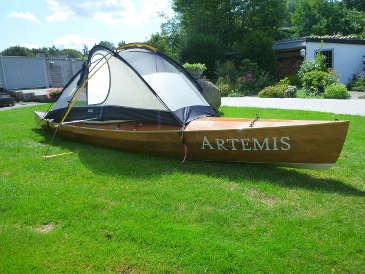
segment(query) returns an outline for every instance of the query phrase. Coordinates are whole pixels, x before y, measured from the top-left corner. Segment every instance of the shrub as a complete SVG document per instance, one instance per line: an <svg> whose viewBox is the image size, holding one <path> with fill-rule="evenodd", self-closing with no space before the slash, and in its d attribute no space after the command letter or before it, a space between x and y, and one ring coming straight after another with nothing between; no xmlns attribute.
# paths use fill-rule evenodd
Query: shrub
<svg viewBox="0 0 365 274"><path fill-rule="evenodd" d="M294 74L292 75L290 75L280 80L278 84L285 84L291 86L301 87L301 80L298 75Z"/></svg>
<svg viewBox="0 0 365 274"><path fill-rule="evenodd" d="M338 83L334 83L336 84L332 84L327 87L326 86L325 92L324 94L326 98L337 99L342 99L350 97L350 94L349 94L345 85Z"/></svg>
<svg viewBox="0 0 365 274"><path fill-rule="evenodd" d="M313 60L305 61L301 64L300 68L297 74L299 77L299 78L303 80L304 75L309 72L314 71L323 71L327 72L328 70L326 63L326 58L321 52L321 47Z"/></svg>
<svg viewBox="0 0 365 274"><path fill-rule="evenodd" d="M365 86L353 86L351 89L351 90L356 91L365 91Z"/></svg>
<svg viewBox="0 0 365 274"><path fill-rule="evenodd" d="M265 98L272 98L285 97L285 93L288 88L288 86L286 85L277 85L273 86L269 86L265 88L259 92L258 97Z"/></svg>
<svg viewBox="0 0 365 274"><path fill-rule="evenodd" d="M305 73L302 79L303 88L309 93L324 93L326 87L337 82L338 80L336 76L333 72L334 71L328 72L315 70Z"/></svg>
<svg viewBox="0 0 365 274"><path fill-rule="evenodd" d="M236 83L232 83L228 77L224 78L225 77L220 77L216 83L216 85L222 97L226 97L231 95L237 93L237 81Z"/></svg>
<svg viewBox="0 0 365 274"><path fill-rule="evenodd" d="M240 85L239 89L240 93L247 95L250 94L257 94L261 90L266 87L274 84L275 80L269 73L259 68L257 64L248 59L244 59L239 67L240 75L238 79L239 85Z"/></svg>
<svg viewBox="0 0 365 274"><path fill-rule="evenodd" d="M353 86L354 88L356 81L357 83L357 74L352 74L352 78L351 79L347 84L346 86L348 90L353 90Z"/></svg>
<svg viewBox="0 0 365 274"><path fill-rule="evenodd" d="M217 78L228 78L231 83L236 82L240 75L239 74L238 70L235 65L234 61L230 60L229 60L225 62L221 62L217 61L216 64L215 74L219 77Z"/></svg>
<svg viewBox="0 0 365 274"><path fill-rule="evenodd" d="M286 90L285 89L284 97L288 98L292 98L296 97L296 94L297 90L296 86L288 86Z"/></svg>
<svg viewBox="0 0 365 274"><path fill-rule="evenodd" d="M218 87L224 78L224 84L229 84L231 90L236 89L235 93L239 92L237 93L241 96L252 94L256 94L265 87L274 84L274 78L268 73L260 69L257 64L248 59L243 59L238 68L233 61L227 61L223 63L217 62L217 65L215 73L219 78L216 84ZM222 86L222 90L226 90L226 86Z"/></svg>
<svg viewBox="0 0 365 274"><path fill-rule="evenodd" d="M363 72L359 74L357 79L354 84L354 87L364 87L365 85L365 71L363 71Z"/></svg>

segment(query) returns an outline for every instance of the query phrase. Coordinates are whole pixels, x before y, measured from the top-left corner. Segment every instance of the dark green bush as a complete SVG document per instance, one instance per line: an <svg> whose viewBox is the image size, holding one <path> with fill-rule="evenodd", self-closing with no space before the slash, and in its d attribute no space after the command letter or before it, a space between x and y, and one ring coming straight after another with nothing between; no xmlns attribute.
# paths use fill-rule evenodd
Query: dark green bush
<svg viewBox="0 0 365 274"><path fill-rule="evenodd" d="M288 86L286 85L277 85L273 86L269 86L265 88L259 92L258 97L265 98L274 98L285 97L285 93L288 88Z"/></svg>
<svg viewBox="0 0 365 274"><path fill-rule="evenodd" d="M344 99L350 97L350 94L349 94L345 85L338 83L334 83L336 84L332 84L327 87L326 86L325 92L324 94L326 98L335 99Z"/></svg>

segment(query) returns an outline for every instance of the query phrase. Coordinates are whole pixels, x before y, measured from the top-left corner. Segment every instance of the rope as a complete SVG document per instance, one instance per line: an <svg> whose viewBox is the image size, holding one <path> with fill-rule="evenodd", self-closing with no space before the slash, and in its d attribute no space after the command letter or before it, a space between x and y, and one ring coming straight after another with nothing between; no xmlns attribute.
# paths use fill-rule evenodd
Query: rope
<svg viewBox="0 0 365 274"><path fill-rule="evenodd" d="M188 147L185 140L184 135L184 130L185 126L184 126L179 130L178 134L181 138L181 141L184 146L184 157L182 161L182 165L186 160L188 152Z"/></svg>

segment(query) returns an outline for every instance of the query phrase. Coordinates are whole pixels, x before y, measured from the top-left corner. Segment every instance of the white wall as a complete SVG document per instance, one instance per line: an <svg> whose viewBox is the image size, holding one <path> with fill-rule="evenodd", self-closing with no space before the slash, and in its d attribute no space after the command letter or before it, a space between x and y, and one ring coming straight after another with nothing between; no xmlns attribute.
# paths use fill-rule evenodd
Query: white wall
<svg viewBox="0 0 365 274"><path fill-rule="evenodd" d="M365 45L350 44L334 43L324 43L322 50L333 50L333 68L339 76L341 83L346 84L352 79L352 74L357 74L364 71L364 64L362 63L363 57L365 54ZM307 42L306 49L306 55L308 61L314 59L316 50L321 46L321 42Z"/></svg>

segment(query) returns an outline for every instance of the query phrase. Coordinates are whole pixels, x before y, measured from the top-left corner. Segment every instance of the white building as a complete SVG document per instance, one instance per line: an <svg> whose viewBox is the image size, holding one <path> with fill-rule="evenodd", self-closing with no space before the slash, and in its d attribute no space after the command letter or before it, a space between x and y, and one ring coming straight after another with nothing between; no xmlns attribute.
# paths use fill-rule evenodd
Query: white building
<svg viewBox="0 0 365 274"><path fill-rule="evenodd" d="M321 50L326 57L328 66L335 70L339 77L341 83L346 84L351 81L353 76L365 70L365 40L350 39L352 37L340 37L334 36L324 38L318 37L279 41L274 44L274 48L277 54L277 77L282 78L291 74L295 74L304 60L312 60L315 56L321 46L323 46Z"/></svg>

